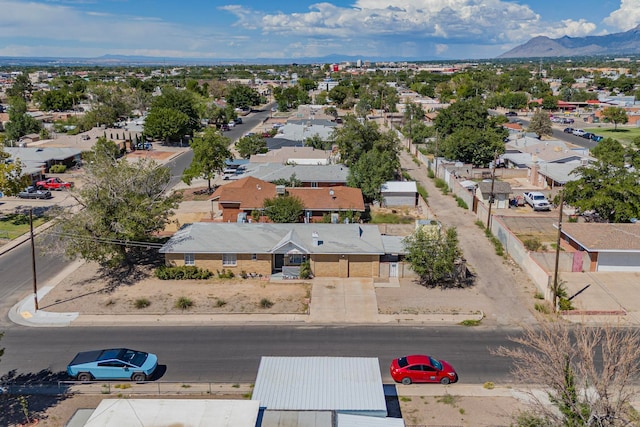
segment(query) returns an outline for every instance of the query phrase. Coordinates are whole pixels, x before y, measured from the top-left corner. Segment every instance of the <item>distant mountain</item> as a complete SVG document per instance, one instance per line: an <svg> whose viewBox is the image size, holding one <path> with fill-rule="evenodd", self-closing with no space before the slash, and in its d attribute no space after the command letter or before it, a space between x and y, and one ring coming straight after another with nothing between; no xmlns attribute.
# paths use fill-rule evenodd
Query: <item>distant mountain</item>
<svg viewBox="0 0 640 427"><path fill-rule="evenodd" d="M141 56L111 55L90 58L70 57L0 57L0 66L126 66L162 66L217 65L240 64L254 65L282 64L339 63L345 61L355 62L359 59L372 62L404 62L435 61L444 59L436 57L430 59L418 58L386 57L352 56L334 54L321 57L285 58L260 58L250 59L228 58L172 58Z"/></svg>
<svg viewBox="0 0 640 427"><path fill-rule="evenodd" d="M640 54L640 24L629 31L600 36L593 36L574 38L566 36L557 39L553 39L543 36L536 37L525 43L497 57L499 58L562 57L583 56L614 55L623 55Z"/></svg>

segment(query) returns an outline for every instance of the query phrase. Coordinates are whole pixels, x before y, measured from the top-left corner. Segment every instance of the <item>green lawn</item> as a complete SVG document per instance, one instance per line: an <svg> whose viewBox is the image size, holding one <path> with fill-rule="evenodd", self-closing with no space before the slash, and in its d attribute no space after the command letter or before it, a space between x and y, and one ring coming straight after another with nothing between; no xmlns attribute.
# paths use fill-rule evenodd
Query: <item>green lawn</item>
<svg viewBox="0 0 640 427"><path fill-rule="evenodd" d="M584 130L595 134L600 135L606 138L612 138L617 140L624 145L628 145L636 137L640 137L640 128L619 127L616 131L613 127L603 127L599 128L585 128Z"/></svg>
<svg viewBox="0 0 640 427"><path fill-rule="evenodd" d="M372 213L370 222L373 224L410 224L416 221L415 219L409 216L399 214L389 213Z"/></svg>
<svg viewBox="0 0 640 427"><path fill-rule="evenodd" d="M29 222L29 215L25 214L11 214L0 217L0 238L14 239L25 233L29 232L30 227ZM34 217L33 226L35 228L48 220L48 218L42 217Z"/></svg>

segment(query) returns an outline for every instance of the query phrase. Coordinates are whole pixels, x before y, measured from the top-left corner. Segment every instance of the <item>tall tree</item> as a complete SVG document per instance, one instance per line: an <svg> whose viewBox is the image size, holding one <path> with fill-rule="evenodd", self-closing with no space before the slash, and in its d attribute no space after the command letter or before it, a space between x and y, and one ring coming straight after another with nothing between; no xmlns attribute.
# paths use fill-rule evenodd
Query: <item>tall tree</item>
<svg viewBox="0 0 640 427"><path fill-rule="evenodd" d="M229 104L235 108L248 108L260 104L260 96L256 90L244 84L233 84L227 88L227 92L226 99Z"/></svg>
<svg viewBox="0 0 640 427"><path fill-rule="evenodd" d="M181 196L177 193L166 194L171 176L169 169L159 165L152 160L143 158L134 163L119 160L100 148L94 148L92 154L94 161L85 165L85 179L82 187L70 193L82 209L76 212L63 211L56 221L60 228L61 238L59 242L69 258L79 257L91 261L95 261L104 266L116 267L123 266L133 267L140 256L149 250L143 243L154 241L156 232L163 231L173 211L177 206Z"/></svg>
<svg viewBox="0 0 640 427"><path fill-rule="evenodd" d="M429 287L441 287L462 286L467 283L458 280L457 265L461 257L456 229L452 227L447 229L420 227L412 234L403 239L403 244L407 254L405 258L410 265L412 270L419 276L419 282L423 285Z"/></svg>
<svg viewBox="0 0 640 427"><path fill-rule="evenodd" d="M5 92L8 97L18 97L22 99L26 102L30 97L33 90L33 86L27 74L21 73L17 75L11 87Z"/></svg>
<svg viewBox="0 0 640 427"><path fill-rule="evenodd" d="M227 138L221 135L218 131L213 128L207 128L202 136L198 136L192 139L190 146L193 152L193 158L189 167L185 169L182 176L182 180L189 186L194 178L201 177L207 180L208 184L208 193L212 192L211 180L214 178L216 173L221 173L224 169L226 164L226 160L234 157L228 148L231 141Z"/></svg>
<svg viewBox="0 0 640 427"><path fill-rule="evenodd" d="M628 117L625 109L620 107L607 107L603 109L602 114L604 119L614 124L614 130L617 130L617 124L626 124L628 121Z"/></svg>
<svg viewBox="0 0 640 427"><path fill-rule="evenodd" d="M23 166L19 159L9 162L7 162L10 156L0 146L0 190L7 196L12 196L16 195L30 183L30 177L22 174Z"/></svg>
<svg viewBox="0 0 640 427"><path fill-rule="evenodd" d="M41 127L40 123L31 116L27 114L27 106L25 100L20 97L12 97L9 101L10 108L9 111L9 122L5 125L6 139L10 141L16 142L23 136L32 133L37 133L40 131Z"/></svg>
<svg viewBox="0 0 640 427"><path fill-rule="evenodd" d="M376 141L382 137L377 124L372 121L360 121L353 115L345 115L343 126L339 128L335 128L332 134L332 141L337 144L341 154L342 162L348 166L352 164L364 153L372 149Z"/></svg>
<svg viewBox="0 0 640 427"><path fill-rule="evenodd" d="M532 390L528 399L532 414L538 423L528 425L577 427L582 426L630 426L637 415L631 404L637 397L638 393L634 385L640 376L640 356L637 349L640 344L639 330L609 326L596 327L552 321L539 323L534 327L525 324L523 333L509 339L518 346L500 347L491 353L510 359L513 364L512 372L515 382L522 384L541 384L543 389L547 391L546 399Z"/></svg>
<svg viewBox="0 0 640 427"><path fill-rule="evenodd" d="M179 140L190 132L190 118L184 113L180 111L168 108L154 108L149 113L144 124L144 133L151 137L162 140L166 143Z"/></svg>
<svg viewBox="0 0 640 427"><path fill-rule="evenodd" d="M548 113L544 112L541 110L537 110L531 118L529 126L528 131L533 132L537 134L539 138L543 136L552 136L552 124L550 119Z"/></svg>
<svg viewBox="0 0 640 427"><path fill-rule="evenodd" d="M628 222L633 218L640 218L640 174L638 167L640 163L634 147L625 150L616 140L608 138L599 143L595 152L598 156L598 160L594 164L578 167L574 172L579 178L566 183L564 200L571 205L585 211L595 211L604 220L610 222ZM632 168L625 167L625 162L631 162Z"/></svg>
<svg viewBox="0 0 640 427"><path fill-rule="evenodd" d="M351 187L360 188L366 201L369 202L376 200L381 202L381 187L384 182L394 179L400 166L398 155L396 151L390 149L388 150L377 147L362 154L359 158L350 168L347 183Z"/></svg>
<svg viewBox="0 0 640 427"><path fill-rule="evenodd" d="M235 147L241 157L247 159L252 155L257 154L265 153L268 151L267 146L265 139L260 135L251 135L240 138L236 143Z"/></svg>

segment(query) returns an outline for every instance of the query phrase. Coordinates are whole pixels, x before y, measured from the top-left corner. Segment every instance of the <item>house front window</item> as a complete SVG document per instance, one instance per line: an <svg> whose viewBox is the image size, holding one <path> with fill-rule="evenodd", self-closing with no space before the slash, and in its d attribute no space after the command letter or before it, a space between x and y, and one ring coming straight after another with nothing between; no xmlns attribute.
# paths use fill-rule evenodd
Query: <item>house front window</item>
<svg viewBox="0 0 640 427"><path fill-rule="evenodd" d="M304 254L289 254L288 257L287 261L287 265L300 265L304 262L306 258Z"/></svg>
<svg viewBox="0 0 640 427"><path fill-rule="evenodd" d="M222 262L223 266L236 266L237 264L237 255L235 254L223 254L223 257Z"/></svg>
<svg viewBox="0 0 640 427"><path fill-rule="evenodd" d="M318 182L311 182L311 187L313 188L317 188L318 186Z"/></svg>
<svg viewBox="0 0 640 427"><path fill-rule="evenodd" d="M253 261L257 261L258 257L257 258L257 253L256 255L255 253L251 255L251 260Z"/></svg>
<svg viewBox="0 0 640 427"><path fill-rule="evenodd" d="M195 255L192 253L188 253L184 254L184 265L187 266L194 266L195 264Z"/></svg>

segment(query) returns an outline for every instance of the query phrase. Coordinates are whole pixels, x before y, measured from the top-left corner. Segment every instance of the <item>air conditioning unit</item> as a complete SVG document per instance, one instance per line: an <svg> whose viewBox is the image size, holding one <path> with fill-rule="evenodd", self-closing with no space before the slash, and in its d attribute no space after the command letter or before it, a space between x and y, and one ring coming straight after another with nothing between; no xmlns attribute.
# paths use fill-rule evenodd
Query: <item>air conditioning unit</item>
<svg viewBox="0 0 640 427"><path fill-rule="evenodd" d="M590 161L586 158L581 158L581 166L588 166L589 162Z"/></svg>

